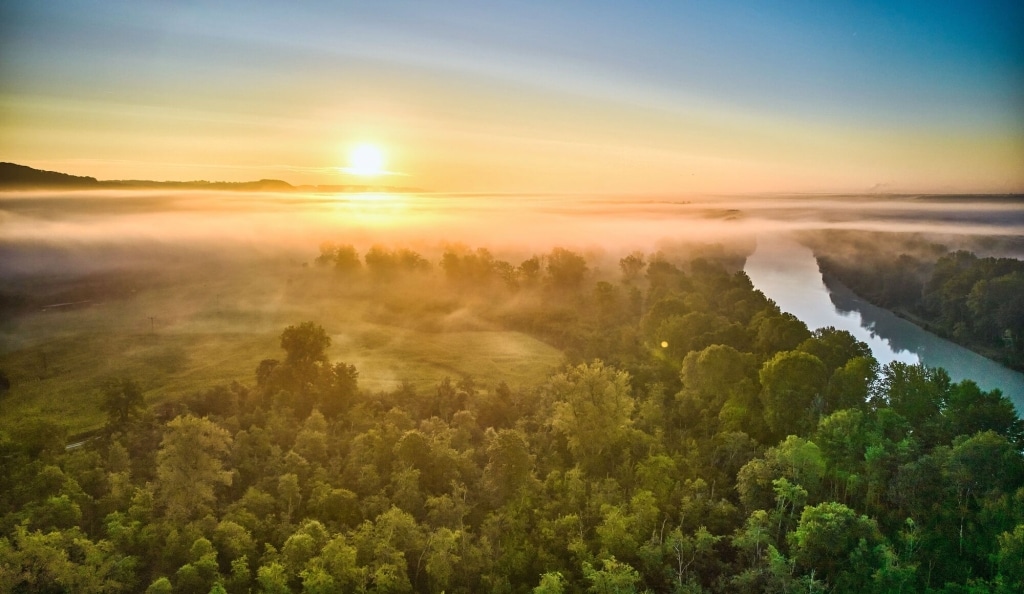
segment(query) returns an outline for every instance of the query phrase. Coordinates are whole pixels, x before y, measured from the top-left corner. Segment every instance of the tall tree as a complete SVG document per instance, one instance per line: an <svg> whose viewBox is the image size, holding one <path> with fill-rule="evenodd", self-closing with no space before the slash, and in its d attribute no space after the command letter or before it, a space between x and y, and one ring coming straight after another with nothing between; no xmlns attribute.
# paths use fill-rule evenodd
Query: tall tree
<svg viewBox="0 0 1024 594"><path fill-rule="evenodd" d="M884 540L875 522L840 503L828 502L804 508L797 528L790 536L794 558L799 568L810 570L830 584L839 585L841 591L864 591L871 582L872 575L881 563L881 559L876 558L880 551L878 547Z"/></svg>
<svg viewBox="0 0 1024 594"><path fill-rule="evenodd" d="M584 467L591 471L605 468L609 461L607 455L624 436L632 423L631 419L634 403L629 383L629 374L604 365L600 360L589 364L582 364L555 376L550 383L550 389L555 401L551 424L555 429L565 435L569 450Z"/></svg>
<svg viewBox="0 0 1024 594"><path fill-rule="evenodd" d="M800 351L789 351L779 353L764 364L760 371L761 396L766 422L777 440L791 434L805 435L815 426L824 406L823 397L826 385L825 367L817 357Z"/></svg>
<svg viewBox="0 0 1024 594"><path fill-rule="evenodd" d="M296 388L304 389L314 382L318 374L318 366L327 362L326 350L332 342L324 328L308 320L296 326L289 326L282 333L279 346L287 352L284 364L289 372Z"/></svg>
<svg viewBox="0 0 1024 594"><path fill-rule="evenodd" d="M937 432L940 412L946 407L952 382L945 369L928 367L922 364L912 365L895 361L883 367L881 379L879 383L881 398L891 409L907 420L926 444L933 445L940 436Z"/></svg>
<svg viewBox="0 0 1024 594"><path fill-rule="evenodd" d="M157 471L156 492L159 503L163 505L166 515L171 521L182 523L210 512L216 500L215 488L232 484L232 473L224 469L223 460L227 457L232 439L228 432L208 419L187 415L180 416L169 422L157 456Z"/></svg>
<svg viewBox="0 0 1024 594"><path fill-rule="evenodd" d="M106 381L102 387L103 395L102 408L108 415L107 428L113 431L123 429L133 417L137 416L144 406L143 392L138 383L133 380L125 378L115 378Z"/></svg>
<svg viewBox="0 0 1024 594"><path fill-rule="evenodd" d="M637 279L646 266L646 262L643 253L639 251L635 251L619 260L619 264L622 271L624 282L629 283Z"/></svg>
<svg viewBox="0 0 1024 594"><path fill-rule="evenodd" d="M586 260L578 254L563 248L554 248L547 258L546 272L553 287L561 289L573 289L579 287L588 270Z"/></svg>

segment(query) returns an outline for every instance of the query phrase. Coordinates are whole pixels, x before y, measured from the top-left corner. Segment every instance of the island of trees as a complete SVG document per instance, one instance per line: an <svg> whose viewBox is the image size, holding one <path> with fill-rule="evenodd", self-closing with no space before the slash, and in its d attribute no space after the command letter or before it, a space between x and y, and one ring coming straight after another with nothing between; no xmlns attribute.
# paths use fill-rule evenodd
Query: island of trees
<svg viewBox="0 0 1024 594"><path fill-rule="evenodd" d="M954 384L943 370L895 363L880 367L865 344L831 327L813 332L758 291L727 252L686 259L636 253L621 258L619 278L597 275L593 261L562 248L515 263L500 260L484 249L451 249L435 263L411 250L375 246L361 256L350 244L324 244L315 273L373 283L382 296L427 275L442 275L452 300L481 295L491 322L541 338L566 352L566 364L538 386L483 385L470 376L446 378L431 389L364 390L357 366L327 358L332 333L314 320L298 320L281 330L279 352L268 352L248 382L211 386L179 401L147 406L144 390L131 378L111 378L100 387L108 422L96 438L71 445L59 422L43 419L23 423L0 439L0 592L535 592L893 592L1024 592L1024 426L1007 398L966 381ZM1001 267L965 306L1003 287ZM974 262L954 254L946 267L961 273Z"/></svg>

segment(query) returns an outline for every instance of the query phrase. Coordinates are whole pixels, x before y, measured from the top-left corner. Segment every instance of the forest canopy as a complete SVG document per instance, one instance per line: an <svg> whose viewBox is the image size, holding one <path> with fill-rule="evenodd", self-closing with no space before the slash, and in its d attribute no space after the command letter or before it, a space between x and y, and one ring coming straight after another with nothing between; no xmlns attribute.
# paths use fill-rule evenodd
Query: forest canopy
<svg viewBox="0 0 1024 594"><path fill-rule="evenodd" d="M864 343L833 327L812 331L755 289L727 250L694 255L628 253L613 272L581 254L563 248L508 262L481 248L452 247L434 261L406 248L372 247L361 256L351 244L324 243L309 272L331 283L367 283L377 301L406 304L390 313L395 325L434 315L430 299L409 300L410 287L432 277L445 314L470 308L491 325L531 334L563 350L566 362L534 386L480 381L469 374L446 378L426 390L405 382L394 389L370 390L361 385L359 366L328 356L336 330L301 318L283 329L248 381L206 386L181 399L152 404L133 377L112 378L101 386L104 427L89 440L70 444L65 428L50 418L28 419L0 435L0 591L119 592L1013 592L1024 590L1024 426L1008 399L968 381L954 383L943 370L899 363L879 366Z"/></svg>
<svg viewBox="0 0 1024 594"><path fill-rule="evenodd" d="M1015 258L987 256L981 257L965 249L951 249L922 237L855 233L830 233L827 240L819 234L809 233L804 236L814 246L823 274L844 284L869 301L903 315L932 332L966 346L1018 370L1024 370L1024 262Z"/></svg>

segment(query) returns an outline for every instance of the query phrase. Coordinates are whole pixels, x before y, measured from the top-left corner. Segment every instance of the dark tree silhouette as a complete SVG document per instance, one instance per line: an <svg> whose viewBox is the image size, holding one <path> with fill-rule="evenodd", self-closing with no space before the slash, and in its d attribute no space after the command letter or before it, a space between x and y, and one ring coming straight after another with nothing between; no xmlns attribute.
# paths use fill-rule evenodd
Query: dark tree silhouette
<svg viewBox="0 0 1024 594"><path fill-rule="evenodd" d="M102 408L108 415L108 428L115 430L125 427L131 419L143 410L144 402L142 390L138 383L133 380L125 378L114 378L105 382L102 388L103 394Z"/></svg>

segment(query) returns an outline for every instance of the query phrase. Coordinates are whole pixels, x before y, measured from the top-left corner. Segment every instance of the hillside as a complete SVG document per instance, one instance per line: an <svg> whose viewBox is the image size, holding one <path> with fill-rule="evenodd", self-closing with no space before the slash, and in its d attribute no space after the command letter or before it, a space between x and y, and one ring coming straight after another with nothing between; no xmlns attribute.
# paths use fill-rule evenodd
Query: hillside
<svg viewBox="0 0 1024 594"><path fill-rule="evenodd" d="M77 176L56 172L40 170L18 164L2 162L0 166L0 188L32 188L55 187L97 187L100 182L93 177Z"/></svg>

